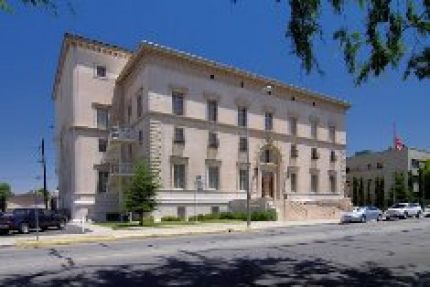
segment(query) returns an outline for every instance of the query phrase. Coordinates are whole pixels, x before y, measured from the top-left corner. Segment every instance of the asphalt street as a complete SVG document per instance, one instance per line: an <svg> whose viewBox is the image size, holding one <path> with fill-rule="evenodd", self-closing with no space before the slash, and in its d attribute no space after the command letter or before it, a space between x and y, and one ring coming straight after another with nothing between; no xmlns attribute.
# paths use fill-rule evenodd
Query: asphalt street
<svg viewBox="0 0 430 287"><path fill-rule="evenodd" d="M373 222L364 224L299 226L247 232L145 239L92 244L86 244L34 249L24 249L6 248L0 249L0 286L264 286L430 286L430 219L410 219L393 222Z"/></svg>

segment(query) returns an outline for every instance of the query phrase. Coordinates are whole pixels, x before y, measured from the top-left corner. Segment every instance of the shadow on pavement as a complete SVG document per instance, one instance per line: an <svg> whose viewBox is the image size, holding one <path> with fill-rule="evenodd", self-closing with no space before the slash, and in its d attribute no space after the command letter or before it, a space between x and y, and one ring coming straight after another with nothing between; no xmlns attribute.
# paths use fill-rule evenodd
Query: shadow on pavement
<svg viewBox="0 0 430 287"><path fill-rule="evenodd" d="M209 258L199 253L182 251L178 257L159 257L160 264L142 263L138 264L107 266L87 266L83 268L70 265L57 272L41 272L30 276L14 275L0 280L0 286L173 286L292 286L383 286L430 286L430 273L420 274L411 273L407 276L399 275L388 269L371 263L356 268L342 267L321 259L312 260L291 258L283 256L263 259L241 258L230 260L225 260L218 258Z"/></svg>

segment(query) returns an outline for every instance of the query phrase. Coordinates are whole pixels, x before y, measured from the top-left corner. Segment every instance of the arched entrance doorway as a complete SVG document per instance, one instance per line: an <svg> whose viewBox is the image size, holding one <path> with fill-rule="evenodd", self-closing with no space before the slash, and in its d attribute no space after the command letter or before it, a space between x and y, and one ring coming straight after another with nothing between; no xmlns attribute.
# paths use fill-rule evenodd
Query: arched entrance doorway
<svg viewBox="0 0 430 287"><path fill-rule="evenodd" d="M259 193L262 198L276 199L280 198L280 175L279 169L281 160L280 151L274 146L269 144L264 146L260 149L259 162Z"/></svg>

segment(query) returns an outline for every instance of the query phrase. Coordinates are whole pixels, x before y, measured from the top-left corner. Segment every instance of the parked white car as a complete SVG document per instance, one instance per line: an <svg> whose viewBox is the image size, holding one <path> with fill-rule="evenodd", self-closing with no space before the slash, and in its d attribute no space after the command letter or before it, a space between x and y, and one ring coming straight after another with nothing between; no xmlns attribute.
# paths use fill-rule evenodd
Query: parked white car
<svg viewBox="0 0 430 287"><path fill-rule="evenodd" d="M426 217L430 217L430 205L426 205L423 212L423 216Z"/></svg>
<svg viewBox="0 0 430 287"><path fill-rule="evenodd" d="M386 219L399 218L405 219L409 217L417 217L417 218L421 217L422 213L423 213L421 207L418 203L397 203L392 206L392 207L388 208L385 214Z"/></svg>

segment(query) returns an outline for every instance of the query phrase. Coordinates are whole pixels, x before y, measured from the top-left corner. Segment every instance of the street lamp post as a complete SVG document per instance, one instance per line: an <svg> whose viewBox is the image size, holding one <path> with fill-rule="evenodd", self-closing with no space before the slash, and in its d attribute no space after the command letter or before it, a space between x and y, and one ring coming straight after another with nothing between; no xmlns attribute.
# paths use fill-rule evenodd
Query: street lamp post
<svg viewBox="0 0 430 287"><path fill-rule="evenodd" d="M38 211L37 204L38 206L37 199L37 190L34 190L34 212L35 216L36 232L36 241L39 241L39 222Z"/></svg>

